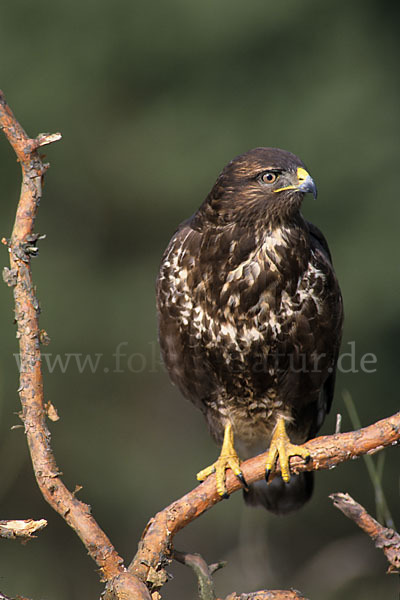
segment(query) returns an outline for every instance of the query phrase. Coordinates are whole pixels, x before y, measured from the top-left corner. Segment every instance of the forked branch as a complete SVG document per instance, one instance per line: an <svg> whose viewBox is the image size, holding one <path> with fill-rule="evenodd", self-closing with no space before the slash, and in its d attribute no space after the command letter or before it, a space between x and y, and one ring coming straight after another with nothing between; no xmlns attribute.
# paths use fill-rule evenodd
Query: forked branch
<svg viewBox="0 0 400 600"><path fill-rule="evenodd" d="M330 495L335 507L342 511L346 516L354 521L372 540L375 544L376 548L382 549L390 565L388 569L388 573L400 573L400 534L390 528L385 527L368 514L364 507L355 501L349 494L341 493L335 493Z"/></svg>
<svg viewBox="0 0 400 600"><path fill-rule="evenodd" d="M22 408L22 418L24 425L36 479L44 497L54 510L59 513L78 535L99 568L102 579L107 581L117 576L124 571L123 562L108 538L91 515L89 506L78 500L75 496L63 483L50 444L50 434L46 422L46 410L43 393L40 344L42 336L39 327L39 304L35 294L30 267L31 259L37 252L36 244L40 236L34 232L35 217L42 194L42 179L49 165L42 162L38 149L61 138L61 134L40 134L36 139L31 139L17 121L0 90L0 124L17 157L22 169L22 186L11 240L2 240L7 244L10 258L10 269L5 269L3 275L5 282L13 289L15 304L15 315L20 354L20 379L19 392ZM143 589L143 595L136 598L150 598L144 586L138 582Z"/></svg>
<svg viewBox="0 0 400 600"><path fill-rule="evenodd" d="M151 589L159 589L166 579L165 567L171 559L172 542L175 535L184 527L221 500L216 490L215 475L211 475L207 480L180 499L174 502L150 520L143 534L138 551L128 570L147 583ZM400 412L360 430L316 438L304 444L311 454L311 461L306 464L298 456L291 459L291 471L295 473L312 470L330 469L348 460L357 458L364 454L372 454L388 446L397 444L400 439ZM241 468L246 481L252 483L264 477L266 452L242 463ZM227 471L226 485L229 495L241 488L241 484L231 471ZM279 462L270 478L277 476L280 472Z"/></svg>
<svg viewBox="0 0 400 600"><path fill-rule="evenodd" d="M160 598L158 591L167 580L165 568L172 558L172 541L177 532L222 499L216 492L214 475L192 491L166 508L151 519L140 541L138 551L127 571L122 559L90 513L90 507L77 499L62 481L50 444L50 434L46 424L46 407L43 394L40 343L45 337L39 328L39 304L35 294L31 273L31 259L37 252L37 241L42 237L34 232L34 223L42 191L42 180L48 165L43 163L38 151L40 147L61 139L61 134L40 134L32 140L21 127L0 92L0 125L14 150L22 169L22 187L11 239L2 241L9 247L10 269L4 269L3 277L8 286L13 288L20 354L20 382L19 391L22 408L22 418L37 482L44 497L54 510L59 513L80 538L99 569L102 580L107 582L104 599L150 600L149 589L153 592L153 600ZM308 442L306 446L313 460L306 465L295 457L291 462L292 471L327 469L366 453L373 453L400 440L400 412L393 416L358 431L317 438ZM296 591L262 591L254 594L230 595L228 600L292 600L302 598ZM243 463L242 468L245 477L249 484L264 477L265 455L260 455ZM233 473L227 472L227 491L232 494L241 487ZM271 478L280 473L278 464Z"/></svg>

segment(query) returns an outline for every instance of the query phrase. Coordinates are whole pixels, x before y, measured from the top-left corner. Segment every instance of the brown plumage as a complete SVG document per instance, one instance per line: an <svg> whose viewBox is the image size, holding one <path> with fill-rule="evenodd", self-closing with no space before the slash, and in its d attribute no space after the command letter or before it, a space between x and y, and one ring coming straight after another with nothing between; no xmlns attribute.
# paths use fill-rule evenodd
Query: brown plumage
<svg viewBox="0 0 400 600"><path fill-rule="evenodd" d="M266 450L278 421L284 422L290 438L295 444L302 444L317 433L332 402L343 315L341 296L326 240L321 232L301 216L300 205L306 192L317 192L314 183L300 160L291 153L273 148L257 148L232 160L222 171L210 193L194 215L178 227L163 256L157 286L160 343L164 360L172 380L186 397L203 412L213 438L221 444L227 424L231 426L238 454L244 459ZM244 496L250 504L261 504L277 513L285 513L302 505L312 493L312 473L292 476L289 485L276 478L268 485L264 482L251 486Z"/></svg>

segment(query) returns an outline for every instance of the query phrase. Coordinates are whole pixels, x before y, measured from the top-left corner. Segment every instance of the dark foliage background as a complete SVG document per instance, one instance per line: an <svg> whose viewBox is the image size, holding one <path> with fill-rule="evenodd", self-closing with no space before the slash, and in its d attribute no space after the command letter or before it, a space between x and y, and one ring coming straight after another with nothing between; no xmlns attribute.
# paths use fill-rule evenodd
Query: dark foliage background
<svg viewBox="0 0 400 600"><path fill-rule="evenodd" d="M0 15L1 86L18 118L32 136L42 131L62 131L64 140L46 151L51 164L36 230L48 234L32 267L43 311L41 323L52 338L44 364L46 397L57 406L62 419L51 427L57 459L68 485L83 484L79 497L92 504L94 514L126 560L133 556L139 535L150 516L195 485L194 473L212 461L217 453L200 416L170 384L160 363L157 343L154 283L161 255L176 225L197 208L227 160L257 145L279 146L295 152L305 161L319 186L319 200L306 199L303 213L323 229L330 243L345 299L346 319L343 353L355 349L355 362L344 356L334 408L323 429L333 432L336 412L343 413L343 430L352 428L341 395L345 388L352 393L363 425L398 410L399 269L398 258L399 198L399 5L388 1L356 0L350 2L240 0L97 1L5 0ZM293 586L318 600L395 598L397 579L385 575L385 562L366 537L332 507L327 495L334 491L348 491L374 513L374 491L362 460L319 475L313 501L299 513L282 519L244 507L239 494L213 509L176 538L177 548L202 553L209 562L225 558L229 565L216 576L218 593ZM19 423L15 332L10 289L0 289L2 323L1 365L0 518L46 517L49 528L27 546L1 540L0 590L41 599L97 598L102 588L78 538L44 504L34 480L22 429L9 430ZM0 140L1 235L10 235L21 177L13 154L4 138ZM388 502L400 527L398 458L393 449L387 451L383 479ZM191 572L179 565L172 566L174 578L165 589L165 599L194 598L196 586ZM368 374L359 367L366 352L377 356L376 371ZM83 367L88 354L97 368Z"/></svg>

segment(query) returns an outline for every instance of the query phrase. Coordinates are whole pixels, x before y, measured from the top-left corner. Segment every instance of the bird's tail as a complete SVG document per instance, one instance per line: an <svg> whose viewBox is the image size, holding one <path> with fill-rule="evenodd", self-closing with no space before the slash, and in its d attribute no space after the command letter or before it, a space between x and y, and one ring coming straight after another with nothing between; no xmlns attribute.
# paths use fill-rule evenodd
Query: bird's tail
<svg viewBox="0 0 400 600"><path fill-rule="evenodd" d="M285 483L280 476L274 478L269 484L265 481L259 481L254 483L249 486L249 491L243 491L244 497L246 503L253 506L262 505L268 510L278 515L284 515L298 509L309 500L312 494L314 477L312 472L304 472L296 475L291 475L289 483Z"/></svg>

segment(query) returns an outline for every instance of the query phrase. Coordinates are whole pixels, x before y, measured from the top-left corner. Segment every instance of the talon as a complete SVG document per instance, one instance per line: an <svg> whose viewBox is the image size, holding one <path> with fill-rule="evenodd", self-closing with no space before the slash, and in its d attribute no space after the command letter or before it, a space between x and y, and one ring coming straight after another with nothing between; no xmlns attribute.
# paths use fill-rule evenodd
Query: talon
<svg viewBox="0 0 400 600"><path fill-rule="evenodd" d="M301 456L307 464L311 460L311 456L308 450L300 446L291 443L286 431L284 418L280 417L277 422L270 444L270 447L268 451L266 465L266 473L265 477L267 481L269 477L271 470L275 463L277 458L279 457L282 478L285 483L290 482L290 470L289 461L292 456Z"/></svg>
<svg viewBox="0 0 400 600"><path fill-rule="evenodd" d="M226 492L225 492L220 496L224 499L229 499L230 497L230 495Z"/></svg>
<svg viewBox="0 0 400 600"><path fill-rule="evenodd" d="M309 464L312 460L312 458L310 454L304 458L305 464Z"/></svg>
<svg viewBox="0 0 400 600"><path fill-rule="evenodd" d="M247 488L247 484L240 469L240 462L233 445L233 436L232 427L229 422L225 427L224 438L219 458L217 460L214 464L200 471L197 475L197 480L202 481L205 479L211 474L215 472L216 476L216 485L219 495L224 498L228 498L225 482L225 472L229 467L239 479L246 490Z"/></svg>
<svg viewBox="0 0 400 600"><path fill-rule="evenodd" d="M244 477L242 472L239 473L235 475L237 476L237 477L241 483L245 491L249 491L248 485Z"/></svg>

